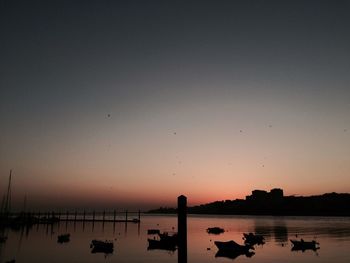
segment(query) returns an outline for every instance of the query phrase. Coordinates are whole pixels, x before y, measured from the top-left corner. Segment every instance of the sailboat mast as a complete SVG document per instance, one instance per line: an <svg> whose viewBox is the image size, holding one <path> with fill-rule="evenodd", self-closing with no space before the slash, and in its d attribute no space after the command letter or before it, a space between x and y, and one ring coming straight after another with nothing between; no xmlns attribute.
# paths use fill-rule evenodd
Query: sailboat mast
<svg viewBox="0 0 350 263"><path fill-rule="evenodd" d="M5 213L9 213L11 208L11 186L12 174L12 170L10 170L10 172L8 186L6 199L4 211Z"/></svg>

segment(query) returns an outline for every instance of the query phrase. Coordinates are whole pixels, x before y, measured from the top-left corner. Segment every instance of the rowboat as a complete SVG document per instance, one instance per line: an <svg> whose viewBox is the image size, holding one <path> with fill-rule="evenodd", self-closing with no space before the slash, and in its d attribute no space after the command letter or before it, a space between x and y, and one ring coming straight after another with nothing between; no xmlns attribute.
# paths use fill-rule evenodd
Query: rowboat
<svg viewBox="0 0 350 263"><path fill-rule="evenodd" d="M305 241L302 239L300 240L290 240L293 245L292 251L293 250L303 250L301 251L310 250L314 250L314 251L320 248L319 245L319 243L314 240L310 241Z"/></svg>
<svg viewBox="0 0 350 263"><path fill-rule="evenodd" d="M177 233L172 234L174 235L169 235L168 231L163 233L158 233L159 239L148 239L148 245L149 243L148 249L161 249L174 251L176 248L178 242L178 238Z"/></svg>
<svg viewBox="0 0 350 263"><path fill-rule="evenodd" d="M111 241L108 241L92 240L90 246L91 249L92 247L91 253L104 253L106 254L113 253L114 245L115 244Z"/></svg>
<svg viewBox="0 0 350 263"><path fill-rule="evenodd" d="M214 242L217 247L220 251L229 251L234 252L232 251L243 253L243 254L248 253L250 249L254 249L251 245L247 244L245 245L241 245L232 240L224 242L220 241L216 241Z"/></svg>
<svg viewBox="0 0 350 263"><path fill-rule="evenodd" d="M211 228L207 228L207 232L210 234L220 234L226 231L222 228L218 227L209 227Z"/></svg>

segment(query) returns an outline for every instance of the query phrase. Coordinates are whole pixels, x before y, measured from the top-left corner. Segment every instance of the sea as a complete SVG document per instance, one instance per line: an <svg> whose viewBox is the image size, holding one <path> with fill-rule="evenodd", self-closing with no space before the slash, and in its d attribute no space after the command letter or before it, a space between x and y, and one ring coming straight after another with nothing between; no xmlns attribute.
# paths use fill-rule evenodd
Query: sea
<svg viewBox="0 0 350 263"><path fill-rule="evenodd" d="M188 215L187 222L187 263L203 263L246 262L253 263L282 262L327 262L350 263L350 217L344 217L264 216L225 216L203 215ZM48 263L113 262L170 262L178 262L178 250L149 249L147 241L158 237L146 234L148 229L158 229L162 232L174 233L177 228L177 215L156 215L142 214L140 223L86 222L62 222L50 225L36 225L27 229L7 229L4 234L9 238L4 243L0 243L0 263L7 262L14 259L16 263L36 263L41 262ZM243 233L250 232L263 235L266 243L254 247L253 254L248 255L220 256L214 242L233 240L240 244L244 244ZM112 253L93 253L90 244L93 239L102 240L108 240L114 243L114 249ZM316 240L319 244L319 249L313 250L292 250L291 239ZM205 231L210 227L221 227L226 231L220 235L209 234ZM58 235L70 233L70 241L65 243L57 243Z"/></svg>

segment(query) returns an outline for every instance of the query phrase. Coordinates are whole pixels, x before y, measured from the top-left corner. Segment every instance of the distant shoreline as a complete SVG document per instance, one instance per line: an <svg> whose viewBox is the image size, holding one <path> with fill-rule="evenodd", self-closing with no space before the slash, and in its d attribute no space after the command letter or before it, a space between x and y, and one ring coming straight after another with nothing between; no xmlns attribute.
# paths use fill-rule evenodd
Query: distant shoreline
<svg viewBox="0 0 350 263"><path fill-rule="evenodd" d="M301 216L350 217L350 194L346 193L327 193L322 195L302 197L288 196L283 196L283 191L280 189L272 189L270 193L260 190L254 190L251 196L247 196L245 200L241 199L220 201L213 202L196 206L188 207L188 213L191 214L224 215L236 215L259 216ZM160 208L147 211L146 213L153 214L176 214L176 208L168 207L160 207Z"/></svg>
<svg viewBox="0 0 350 263"><path fill-rule="evenodd" d="M338 215L329 215L321 214L317 215L301 214L220 214L200 213L188 213L189 216L201 215L206 216L239 216L266 217L335 217L342 218L340 217L350 218L350 214ZM148 211L144 212L145 215L166 215L177 216L177 212L173 213L161 212L153 212L153 210Z"/></svg>

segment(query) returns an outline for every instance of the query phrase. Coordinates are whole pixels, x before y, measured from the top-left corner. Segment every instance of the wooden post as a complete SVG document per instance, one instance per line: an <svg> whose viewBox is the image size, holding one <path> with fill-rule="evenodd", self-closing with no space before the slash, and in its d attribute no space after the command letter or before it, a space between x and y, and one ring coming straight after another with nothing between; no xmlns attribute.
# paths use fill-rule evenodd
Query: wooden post
<svg viewBox="0 0 350 263"><path fill-rule="evenodd" d="M116 220L116 210L114 210L114 214L113 219L114 223Z"/></svg>
<svg viewBox="0 0 350 263"><path fill-rule="evenodd" d="M103 224L105 221L105 209L103 212Z"/></svg>
<svg viewBox="0 0 350 263"><path fill-rule="evenodd" d="M77 216L77 210L75 210L75 213L74 222L76 222Z"/></svg>
<svg viewBox="0 0 350 263"><path fill-rule="evenodd" d="M85 222L85 220L86 212L84 208L83 215L83 222Z"/></svg>
<svg viewBox="0 0 350 263"><path fill-rule="evenodd" d="M126 218L125 216L125 222L129 221L128 220L128 210L126 210L125 214Z"/></svg>
<svg viewBox="0 0 350 263"><path fill-rule="evenodd" d="M93 211L93 223L95 220L95 211Z"/></svg>
<svg viewBox="0 0 350 263"><path fill-rule="evenodd" d="M187 200L186 196L182 195L178 197L178 263L187 263Z"/></svg>
<svg viewBox="0 0 350 263"><path fill-rule="evenodd" d="M66 220L68 223L69 217L69 211L67 209L66 216Z"/></svg>
<svg viewBox="0 0 350 263"><path fill-rule="evenodd" d="M139 209L138 214L138 220L140 223L141 212Z"/></svg>

